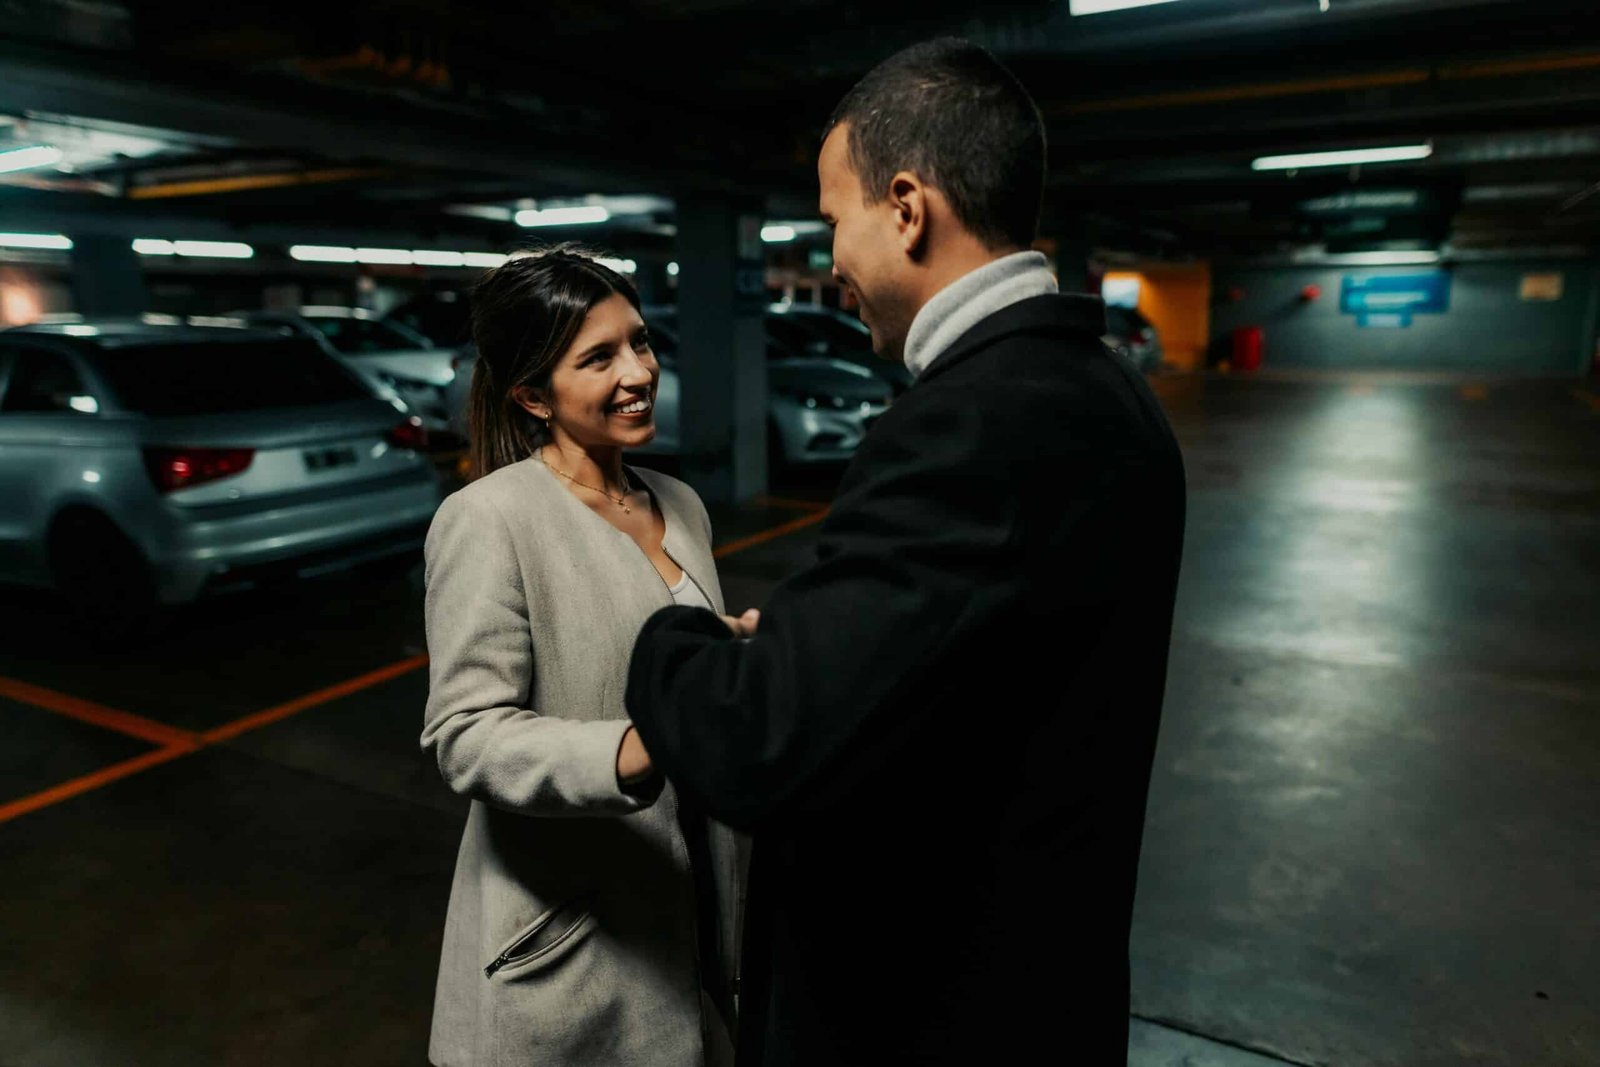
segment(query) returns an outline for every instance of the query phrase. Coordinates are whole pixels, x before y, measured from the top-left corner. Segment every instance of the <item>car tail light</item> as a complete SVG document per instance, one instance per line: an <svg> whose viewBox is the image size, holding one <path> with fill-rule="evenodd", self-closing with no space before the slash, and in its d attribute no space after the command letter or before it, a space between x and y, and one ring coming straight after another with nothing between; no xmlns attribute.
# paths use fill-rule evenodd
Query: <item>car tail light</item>
<svg viewBox="0 0 1600 1067"><path fill-rule="evenodd" d="M147 471L159 492L167 493L239 474L249 467L255 454L253 449L180 448L150 448L142 449Z"/></svg>
<svg viewBox="0 0 1600 1067"><path fill-rule="evenodd" d="M396 447L417 450L425 450L429 445L429 434L421 419L416 416L412 416L390 430L387 436L388 443Z"/></svg>

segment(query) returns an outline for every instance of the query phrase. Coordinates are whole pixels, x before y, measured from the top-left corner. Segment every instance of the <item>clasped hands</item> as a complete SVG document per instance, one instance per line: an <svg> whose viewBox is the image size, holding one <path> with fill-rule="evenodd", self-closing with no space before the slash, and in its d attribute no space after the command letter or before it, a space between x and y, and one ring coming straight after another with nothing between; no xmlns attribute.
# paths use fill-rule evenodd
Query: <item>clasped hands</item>
<svg viewBox="0 0 1600 1067"><path fill-rule="evenodd" d="M653 768L649 755L638 735L637 730L630 726L624 735L617 754L616 773L619 783L624 787L640 783L652 774ZM760 611L751 607L738 617L724 615L720 617L737 639L753 638L759 625Z"/></svg>

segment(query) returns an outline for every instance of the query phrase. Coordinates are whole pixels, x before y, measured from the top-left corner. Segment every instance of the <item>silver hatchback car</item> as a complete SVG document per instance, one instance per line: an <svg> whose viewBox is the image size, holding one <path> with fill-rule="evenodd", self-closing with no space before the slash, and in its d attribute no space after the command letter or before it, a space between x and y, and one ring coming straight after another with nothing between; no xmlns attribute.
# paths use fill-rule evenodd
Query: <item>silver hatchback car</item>
<svg viewBox="0 0 1600 1067"><path fill-rule="evenodd" d="M159 608L283 576L304 576L418 550L440 498L440 483L422 448L427 441L419 419L379 396L313 342L254 330L171 326L107 320L0 331L0 581L58 588L83 622L115 632L153 619Z"/></svg>

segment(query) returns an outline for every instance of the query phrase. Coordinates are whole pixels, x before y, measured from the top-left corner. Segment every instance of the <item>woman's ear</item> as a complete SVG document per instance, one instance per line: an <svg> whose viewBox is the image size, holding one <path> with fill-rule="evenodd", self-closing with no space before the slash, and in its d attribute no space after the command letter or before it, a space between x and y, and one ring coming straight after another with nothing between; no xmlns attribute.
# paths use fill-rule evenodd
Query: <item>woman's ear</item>
<svg viewBox="0 0 1600 1067"><path fill-rule="evenodd" d="M535 417L543 421L548 421L552 414L551 409L541 391L526 385L519 385L512 388L511 395L514 402Z"/></svg>

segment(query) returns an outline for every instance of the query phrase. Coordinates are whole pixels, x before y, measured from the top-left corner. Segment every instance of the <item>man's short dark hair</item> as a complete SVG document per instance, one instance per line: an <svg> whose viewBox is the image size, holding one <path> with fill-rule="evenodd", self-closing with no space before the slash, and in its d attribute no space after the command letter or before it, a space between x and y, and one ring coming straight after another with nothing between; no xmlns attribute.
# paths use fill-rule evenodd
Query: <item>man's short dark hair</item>
<svg viewBox="0 0 1600 1067"><path fill-rule="evenodd" d="M829 120L823 137L841 124L848 124L849 158L862 183L869 204L882 201L895 172L910 171L945 195L961 223L988 246L1029 247L1036 234L1044 184L1045 134L1038 108L1022 84L985 49L961 39L940 38L909 47L876 66L845 95Z"/></svg>

